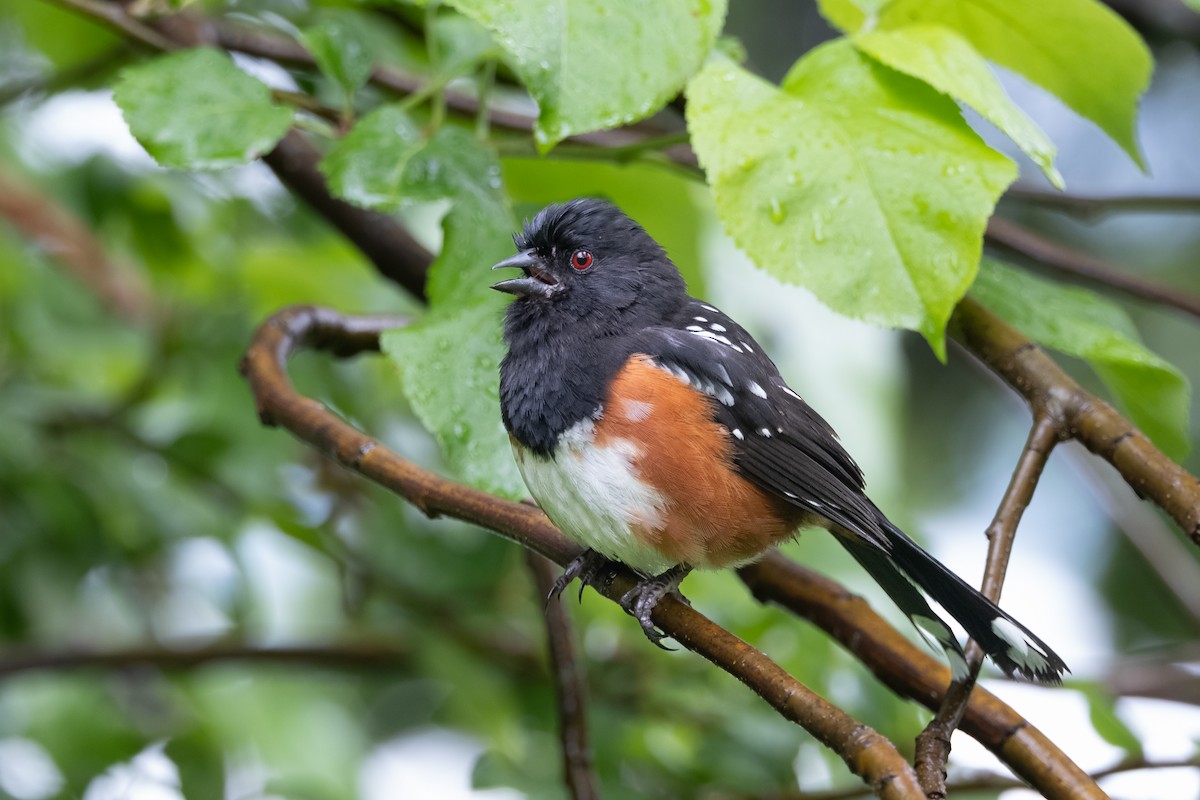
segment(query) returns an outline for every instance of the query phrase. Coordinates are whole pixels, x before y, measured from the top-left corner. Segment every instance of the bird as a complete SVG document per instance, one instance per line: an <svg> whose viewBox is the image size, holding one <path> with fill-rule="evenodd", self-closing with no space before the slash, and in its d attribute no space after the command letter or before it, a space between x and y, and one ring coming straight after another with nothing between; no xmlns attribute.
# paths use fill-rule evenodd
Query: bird
<svg viewBox="0 0 1200 800"><path fill-rule="evenodd" d="M666 636L650 619L655 605L668 594L679 595L679 584L692 569L718 569L749 564L805 527L828 529L912 622L941 645L955 676L966 676L964 648L922 593L940 603L1003 672L1040 683L1059 683L1067 665L1042 640L919 546L867 498L863 473L841 444L833 428L787 384L763 348L743 327L710 303L691 297L678 269L658 242L617 206L597 198L580 198L542 208L513 238L518 252L492 268L520 270L521 275L493 284L493 289L516 296L503 313L505 351L499 370L500 413L525 485L544 512L566 535L585 548L556 581L546 601L554 600L577 577L581 590L622 563L636 573L639 581L620 601L656 645Z"/></svg>

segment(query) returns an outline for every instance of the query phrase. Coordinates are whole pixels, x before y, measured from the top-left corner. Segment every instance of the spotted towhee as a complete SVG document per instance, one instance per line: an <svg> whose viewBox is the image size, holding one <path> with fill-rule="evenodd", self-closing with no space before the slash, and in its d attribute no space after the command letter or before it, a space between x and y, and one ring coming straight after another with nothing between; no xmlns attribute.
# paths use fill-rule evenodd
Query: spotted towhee
<svg viewBox="0 0 1200 800"><path fill-rule="evenodd" d="M503 417L525 484L551 519L568 535L588 548L559 578L552 597L574 579L594 580L611 559L623 563L644 577L622 602L656 644L662 637L649 618L655 604L694 568L714 569L748 563L804 526L826 527L919 627L940 642L957 674L965 668L961 645L913 584L941 604L1004 671L1042 682L1057 682L1067 666L1041 640L922 549L890 521L865 495L863 475L828 424L788 386L760 346L742 327L713 306L690 297L680 273L655 240L615 206L590 198L544 208L514 239L519 252L493 268L516 268L524 274L492 287L518 297L507 309L500 392Z"/></svg>

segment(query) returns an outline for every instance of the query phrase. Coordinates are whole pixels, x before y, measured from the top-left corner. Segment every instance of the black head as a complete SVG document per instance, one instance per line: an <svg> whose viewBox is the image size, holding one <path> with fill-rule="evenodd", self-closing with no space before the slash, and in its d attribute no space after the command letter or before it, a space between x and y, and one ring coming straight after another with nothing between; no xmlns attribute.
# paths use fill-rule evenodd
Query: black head
<svg viewBox="0 0 1200 800"><path fill-rule="evenodd" d="M684 280L658 243L613 204L585 197L543 209L513 238L519 252L492 268L520 268L524 275L495 284L492 288L518 296L509 311L510 323L519 319L537 320L554 328L585 321L593 334L609 335L664 322L687 298Z"/></svg>

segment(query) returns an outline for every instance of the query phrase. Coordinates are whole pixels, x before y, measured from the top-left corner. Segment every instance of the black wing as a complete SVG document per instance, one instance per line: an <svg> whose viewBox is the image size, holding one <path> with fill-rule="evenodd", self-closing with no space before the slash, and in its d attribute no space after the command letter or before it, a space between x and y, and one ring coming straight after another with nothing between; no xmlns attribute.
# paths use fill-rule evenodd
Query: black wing
<svg viewBox="0 0 1200 800"><path fill-rule="evenodd" d="M841 445L832 427L786 385L773 362L742 327L711 305L692 300L671 326L649 328L638 335L635 349L652 357L658 365L719 401L716 417L733 434L736 465L748 478L800 508L815 512L883 549L888 549L887 539L879 525L877 510L863 494L864 482L861 470Z"/></svg>
<svg viewBox="0 0 1200 800"><path fill-rule="evenodd" d="M670 326L649 328L637 335L635 350L653 358L657 365L718 400L716 418L733 434L735 465L746 477L795 506L826 518L837 538L920 630L930 634L941 644L956 671L965 669L962 646L910 580L939 602L1006 672L1045 682L1058 682L1067 666L1036 636L921 548L890 521L864 494L864 480L860 469L839 442L833 428L786 385L774 364L744 329L713 306L692 299Z"/></svg>

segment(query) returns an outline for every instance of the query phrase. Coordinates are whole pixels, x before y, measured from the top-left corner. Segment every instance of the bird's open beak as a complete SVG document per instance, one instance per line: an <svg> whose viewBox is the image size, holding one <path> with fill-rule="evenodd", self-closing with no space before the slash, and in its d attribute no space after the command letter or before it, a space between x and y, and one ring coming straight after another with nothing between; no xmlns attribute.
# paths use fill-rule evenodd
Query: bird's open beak
<svg viewBox="0 0 1200 800"><path fill-rule="evenodd" d="M532 249L527 249L495 264L492 269L514 268L523 270L523 276L496 283L491 288L499 291L517 295L549 295L558 289L559 283L551 274L544 270L541 261Z"/></svg>

